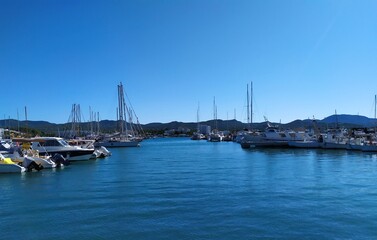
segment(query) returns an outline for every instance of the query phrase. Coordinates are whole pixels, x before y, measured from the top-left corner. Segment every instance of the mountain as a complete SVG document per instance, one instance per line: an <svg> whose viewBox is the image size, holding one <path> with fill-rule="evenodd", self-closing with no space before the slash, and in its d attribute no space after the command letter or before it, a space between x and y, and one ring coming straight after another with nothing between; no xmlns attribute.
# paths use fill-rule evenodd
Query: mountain
<svg viewBox="0 0 377 240"><path fill-rule="evenodd" d="M332 115L321 120L296 120L286 124L270 123L273 125L278 125L283 129L287 129L287 128L299 130L314 128L318 128L322 129L331 128L338 126L349 128L360 127L372 127L377 126L377 121L368 117L356 115L341 114L339 115ZM12 119L6 119L4 120L0 120L0 128L6 128L10 127L12 129L17 130L18 126L22 129L26 128L38 130L45 134L59 135L58 134L71 129L71 123L60 124L50 123L46 121L19 121ZM154 132L175 129L190 129L191 131L195 131L197 127L197 122L182 122L174 121L169 123L157 123L159 122L144 124L141 125L144 130ZM235 120L219 120L216 121L212 120L200 122L201 125L207 125L212 127L213 129L216 124L219 130L229 130L234 131L248 128L248 124ZM111 120L104 120L99 123L101 133L102 132L112 132L116 131L118 125L117 121ZM251 128L263 130L267 127L267 122L262 122L260 123L253 123ZM80 124L80 129L84 131L89 131L91 128L91 123L88 122ZM92 123L92 125L96 125L98 123Z"/></svg>
<svg viewBox="0 0 377 240"><path fill-rule="evenodd" d="M332 115L327 117L320 121L323 123L328 124L334 124L338 123L344 125L344 124L361 126L362 127L375 127L377 122L376 119L372 119L364 116L356 115L341 114L339 115Z"/></svg>

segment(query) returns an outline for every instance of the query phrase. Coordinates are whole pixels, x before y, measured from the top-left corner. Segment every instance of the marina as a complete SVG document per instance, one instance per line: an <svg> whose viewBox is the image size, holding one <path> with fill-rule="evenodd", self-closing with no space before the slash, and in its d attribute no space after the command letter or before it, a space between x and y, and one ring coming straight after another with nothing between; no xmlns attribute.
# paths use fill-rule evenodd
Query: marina
<svg viewBox="0 0 377 240"><path fill-rule="evenodd" d="M2 232L1 239L14 239L29 235L33 239L152 239L180 238L193 239L277 238L282 239L302 238L311 239L374 239L377 235L375 225L377 217L377 195L375 184L377 173L377 155L372 153L354 152L337 150L257 148L249 150L241 149L238 143L226 142L193 141L188 138L159 138L146 140L141 148L112 148L112 156L104 159L77 162L62 169L19 174L2 174L0 184L2 208L0 208ZM58 227L46 228L42 231L36 231L34 219L41 219ZM14 230L15 225L20 227Z"/></svg>
<svg viewBox="0 0 377 240"><path fill-rule="evenodd" d="M210 0L172 1L159 0L95 1L51 1L0 1L1 48L0 61L1 97L0 116L0 240L17 239L45 240L156 239L178 240L297 239L377 239L377 116L376 45L377 1L330 0L302 1L293 0L249 1Z"/></svg>

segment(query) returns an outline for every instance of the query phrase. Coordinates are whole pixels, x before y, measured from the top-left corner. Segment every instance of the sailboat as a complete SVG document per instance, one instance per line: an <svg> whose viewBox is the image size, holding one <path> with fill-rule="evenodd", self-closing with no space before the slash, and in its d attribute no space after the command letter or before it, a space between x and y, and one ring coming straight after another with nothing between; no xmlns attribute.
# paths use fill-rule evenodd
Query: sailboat
<svg viewBox="0 0 377 240"><path fill-rule="evenodd" d="M200 140L205 139L205 135L200 132L200 128L199 113L199 105L198 103L197 116L197 131L193 133L192 137L190 138L193 140Z"/></svg>
<svg viewBox="0 0 377 240"><path fill-rule="evenodd" d="M375 107L374 108L374 122L375 120L374 134L371 136L369 136L369 141L367 141L361 146L361 150L365 152L377 152L377 140L376 142L377 136L376 128L377 120L376 114L377 112L377 97L375 94L374 103Z"/></svg>
<svg viewBox="0 0 377 240"><path fill-rule="evenodd" d="M208 141L213 142L218 142L222 141L223 137L222 133L216 128L218 128L217 123L217 106L215 100L215 96L214 98L213 104L214 110L214 128L210 134L208 138Z"/></svg>
<svg viewBox="0 0 377 240"><path fill-rule="evenodd" d="M102 146L107 148L112 147L136 147L140 146L140 139L135 137L135 128L133 126L131 121L127 122L127 113L129 114L130 119L132 119L131 112L126 104L124 96L124 92L122 82L118 86L118 107L117 111L119 127L119 132L112 135L108 135L100 137L101 138L94 143L94 147L98 147Z"/></svg>

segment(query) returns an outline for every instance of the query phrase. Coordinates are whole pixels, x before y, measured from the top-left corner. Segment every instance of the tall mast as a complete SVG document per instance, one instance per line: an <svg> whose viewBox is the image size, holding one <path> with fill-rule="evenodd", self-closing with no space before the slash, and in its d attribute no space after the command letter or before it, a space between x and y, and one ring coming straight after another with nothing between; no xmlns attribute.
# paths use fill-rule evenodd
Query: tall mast
<svg viewBox="0 0 377 240"><path fill-rule="evenodd" d="M374 121L376 122L376 109L377 101L377 97L375 94L374 97ZM374 134L376 134L376 123L373 123L375 124L374 127Z"/></svg>
<svg viewBox="0 0 377 240"><path fill-rule="evenodd" d="M97 135L99 135L100 129L100 124L99 126L100 122L99 112L97 112Z"/></svg>
<svg viewBox="0 0 377 240"><path fill-rule="evenodd" d="M250 104L250 130L252 129L253 119L253 82L251 82L251 88L250 86L251 91Z"/></svg>
<svg viewBox="0 0 377 240"><path fill-rule="evenodd" d="M126 111L128 110L126 106L125 101L123 87L122 83L121 82L118 86L118 97L119 115L119 119L121 126L121 134L126 133L126 139L128 139L127 124L127 120Z"/></svg>
<svg viewBox="0 0 377 240"><path fill-rule="evenodd" d="M199 121L200 123L199 114L200 108L200 104L198 102L197 115L197 131L199 134L200 130L200 124Z"/></svg>
<svg viewBox="0 0 377 240"><path fill-rule="evenodd" d="M215 130L217 128L216 113L216 107L215 98L214 96L213 105L213 112L214 126Z"/></svg>
<svg viewBox="0 0 377 240"><path fill-rule="evenodd" d="M91 109L91 106L89 106L90 121L90 135L93 135L93 113Z"/></svg>
<svg viewBox="0 0 377 240"><path fill-rule="evenodd" d="M376 111L377 99L377 95L374 95L374 119L376 119Z"/></svg>
<svg viewBox="0 0 377 240"><path fill-rule="evenodd" d="M26 131L27 135L28 133L28 126L27 113L27 108L25 105L25 117Z"/></svg>
<svg viewBox="0 0 377 240"><path fill-rule="evenodd" d="M118 85L118 109L119 113L118 111L118 116L120 131L121 135L123 132L123 111L121 97L121 85Z"/></svg>
<svg viewBox="0 0 377 240"><path fill-rule="evenodd" d="M19 135L20 130L19 117L19 112L17 108L17 120L18 126L17 124L18 128L17 129Z"/></svg>
<svg viewBox="0 0 377 240"><path fill-rule="evenodd" d="M250 108L249 104L250 100L249 95L249 86L247 83L247 124L249 128L250 126L250 110L249 106Z"/></svg>

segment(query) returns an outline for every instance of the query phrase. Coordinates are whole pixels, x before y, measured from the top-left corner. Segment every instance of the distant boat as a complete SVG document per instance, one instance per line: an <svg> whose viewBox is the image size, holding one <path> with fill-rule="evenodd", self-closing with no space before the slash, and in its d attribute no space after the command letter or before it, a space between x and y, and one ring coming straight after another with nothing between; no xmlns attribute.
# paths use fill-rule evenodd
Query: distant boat
<svg viewBox="0 0 377 240"><path fill-rule="evenodd" d="M345 129L341 129L337 128L338 129L329 129L326 134L323 135L323 142L321 146L322 148L327 149L345 149L349 148L349 140L347 132Z"/></svg>
<svg viewBox="0 0 377 240"><path fill-rule="evenodd" d="M111 137L109 138L105 138L101 140L95 142L94 145L96 147L104 147L108 148L117 147L139 147L140 145L139 141L135 140L131 140L125 137L117 137L111 138Z"/></svg>
<svg viewBox="0 0 377 240"><path fill-rule="evenodd" d="M209 135L208 140L208 141L213 142L221 142L223 139L223 135L219 132L216 130L215 130Z"/></svg>
<svg viewBox="0 0 377 240"><path fill-rule="evenodd" d="M201 132L194 132L191 138L193 140L201 140L206 139L205 135L200 133Z"/></svg>
<svg viewBox="0 0 377 240"><path fill-rule="evenodd" d="M245 135L241 141L241 148L260 147L288 147L290 142L301 142L309 138L308 134L304 132L297 132L290 130L281 131L276 127L270 125L268 121L267 122L268 126L263 133L259 134L251 134Z"/></svg>
<svg viewBox="0 0 377 240"><path fill-rule="evenodd" d="M136 127L132 121L133 111L132 107L127 106L125 100L123 86L121 82L118 86L118 110L117 114L118 118L120 132L109 136L99 136L101 137L95 141L94 146L96 147L100 147L102 146L107 148L116 147L140 147L140 142L144 139L138 136L137 126L141 128L139 123ZM129 118L129 122L127 122L127 112Z"/></svg>

